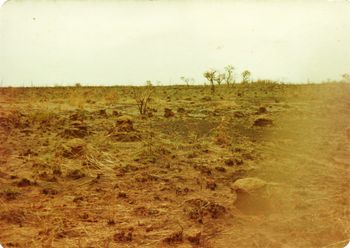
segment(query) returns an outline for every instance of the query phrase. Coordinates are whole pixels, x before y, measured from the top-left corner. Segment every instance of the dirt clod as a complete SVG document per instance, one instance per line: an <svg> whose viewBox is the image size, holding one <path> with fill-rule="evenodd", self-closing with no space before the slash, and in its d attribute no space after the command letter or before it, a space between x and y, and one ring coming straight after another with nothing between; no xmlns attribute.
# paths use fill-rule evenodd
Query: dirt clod
<svg viewBox="0 0 350 248"><path fill-rule="evenodd" d="M74 169L76 170L72 170L67 173L67 177L72 179L77 180L86 176L85 173L84 174L81 170L77 169Z"/></svg>
<svg viewBox="0 0 350 248"><path fill-rule="evenodd" d="M131 242L133 239L133 232L131 231L127 231L121 230L123 231L120 231L114 234L113 239L116 242Z"/></svg>
<svg viewBox="0 0 350 248"><path fill-rule="evenodd" d="M183 231L181 230L182 231L178 231L171 234L167 237L163 239L163 242L169 244L175 244L182 243L183 241Z"/></svg>
<svg viewBox="0 0 350 248"><path fill-rule="evenodd" d="M189 218L195 220L200 223L203 223L203 219L208 216L209 217L213 219L216 219L223 215L226 211L225 207L215 202L201 199L200 198L197 198L186 201L187 205L187 208L183 209L188 213Z"/></svg>
<svg viewBox="0 0 350 248"><path fill-rule="evenodd" d="M188 235L187 238L189 242L195 245L199 245L201 244L202 234L201 232L196 232L198 233L190 234Z"/></svg>
<svg viewBox="0 0 350 248"><path fill-rule="evenodd" d="M165 108L164 111L164 117L169 118L175 116L175 113L169 108Z"/></svg>
<svg viewBox="0 0 350 248"><path fill-rule="evenodd" d="M26 187L30 186L35 185L35 183L26 178L21 179L18 183L17 181L17 186L20 187Z"/></svg>
<svg viewBox="0 0 350 248"><path fill-rule="evenodd" d="M273 121L271 119L263 117L256 119L254 122L253 126L258 126L260 127L269 126L273 125Z"/></svg>
<svg viewBox="0 0 350 248"><path fill-rule="evenodd" d="M75 139L71 139L65 143L60 146L58 151L57 152L58 155L61 155L66 158L70 158L72 159L80 157L86 153L87 148L86 144L84 140L77 138L73 138Z"/></svg>

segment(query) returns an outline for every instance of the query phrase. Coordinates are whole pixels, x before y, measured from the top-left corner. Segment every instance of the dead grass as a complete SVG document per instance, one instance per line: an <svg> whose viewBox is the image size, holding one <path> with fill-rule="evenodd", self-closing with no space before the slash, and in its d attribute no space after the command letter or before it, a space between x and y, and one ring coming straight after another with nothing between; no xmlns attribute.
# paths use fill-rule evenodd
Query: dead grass
<svg viewBox="0 0 350 248"><path fill-rule="evenodd" d="M347 85L280 85L261 82L257 84L237 85L216 87L216 94L210 96L210 88L192 86L155 87L145 115L140 117L131 87L105 87L0 89L2 103L0 110L0 243L7 247L275 247L340 247L349 239L348 174L347 160L350 156L348 131L350 98ZM270 186L267 192L239 196L243 189L237 189L238 180L252 177L263 178ZM261 211L267 202L273 205ZM247 204L256 208L250 212Z"/></svg>

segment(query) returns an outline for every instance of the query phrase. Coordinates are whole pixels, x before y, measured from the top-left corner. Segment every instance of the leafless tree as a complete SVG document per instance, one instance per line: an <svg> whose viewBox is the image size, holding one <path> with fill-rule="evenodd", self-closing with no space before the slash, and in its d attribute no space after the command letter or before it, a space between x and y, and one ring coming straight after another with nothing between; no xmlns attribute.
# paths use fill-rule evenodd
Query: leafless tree
<svg viewBox="0 0 350 248"><path fill-rule="evenodd" d="M225 68L226 77L225 75L226 84L229 85L229 84L234 82L233 79L233 75L234 67L231 65L227 65Z"/></svg>
<svg viewBox="0 0 350 248"><path fill-rule="evenodd" d="M189 86L190 82L193 82L195 80L192 78L190 78L182 76L183 77L180 77L181 80L186 83L187 86Z"/></svg>
<svg viewBox="0 0 350 248"><path fill-rule="evenodd" d="M216 76L217 75L215 75L217 71L215 70L211 70L213 69L209 70L203 73L203 76L210 82L211 88L211 92L214 93L215 91L215 87L214 83Z"/></svg>

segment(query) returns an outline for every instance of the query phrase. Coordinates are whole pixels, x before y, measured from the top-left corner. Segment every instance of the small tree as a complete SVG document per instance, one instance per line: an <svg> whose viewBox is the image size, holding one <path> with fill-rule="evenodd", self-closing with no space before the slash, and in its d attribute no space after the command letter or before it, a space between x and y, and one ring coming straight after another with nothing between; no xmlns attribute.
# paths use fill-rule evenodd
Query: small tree
<svg viewBox="0 0 350 248"><path fill-rule="evenodd" d="M214 70L209 70L205 72L204 71L203 76L210 82L211 88L211 92L214 93L215 91L215 87L214 83L216 71Z"/></svg>
<svg viewBox="0 0 350 248"><path fill-rule="evenodd" d="M229 85L229 84L234 82L233 79L233 75L234 67L231 65L229 65L225 67L225 71L226 77L225 75L226 84Z"/></svg>
<svg viewBox="0 0 350 248"><path fill-rule="evenodd" d="M218 85L222 85L220 84L225 80L226 76L224 73L220 73L215 77L215 81L216 81Z"/></svg>
<svg viewBox="0 0 350 248"><path fill-rule="evenodd" d="M350 83L350 74L345 73L345 74L340 75L342 76L342 81L347 82L345 83Z"/></svg>
<svg viewBox="0 0 350 248"><path fill-rule="evenodd" d="M242 83L248 83L250 80L251 72L248 70L246 70L242 72Z"/></svg>
<svg viewBox="0 0 350 248"><path fill-rule="evenodd" d="M151 82L152 81L147 81L146 84L146 86L142 87L137 87L133 88L133 97L136 102L140 115L146 115L148 110L148 103L149 103L151 99L151 95L152 95L154 91L154 87Z"/></svg>

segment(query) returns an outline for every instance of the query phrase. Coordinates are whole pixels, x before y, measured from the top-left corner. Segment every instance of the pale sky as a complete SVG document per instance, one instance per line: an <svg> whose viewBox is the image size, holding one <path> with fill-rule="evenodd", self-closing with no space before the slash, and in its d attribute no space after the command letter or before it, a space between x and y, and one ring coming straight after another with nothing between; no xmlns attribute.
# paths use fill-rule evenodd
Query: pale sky
<svg viewBox="0 0 350 248"><path fill-rule="evenodd" d="M350 1L299 1L295 0L237 1L182 1L178 0L160 1L121 1L76 1L64 0L20 1L10 0L0 8L0 80L3 85L21 86L26 85L67 85L79 82L84 85L142 84L147 80L164 83L181 83L180 76L192 77L198 82L204 82L203 72L210 68L221 70L231 63L239 74L245 69L249 69L254 79L260 78L293 82L320 81L328 79L339 79L341 74L350 72Z"/></svg>

